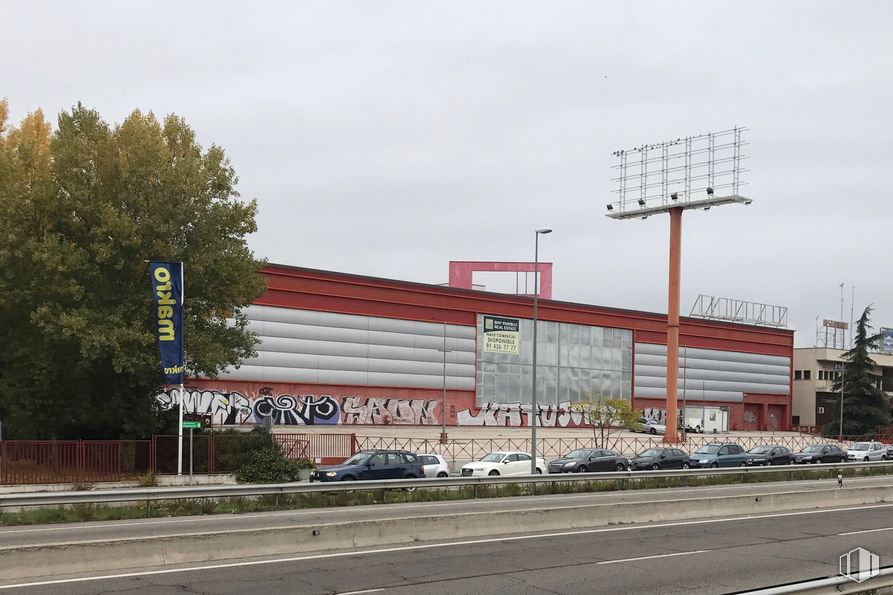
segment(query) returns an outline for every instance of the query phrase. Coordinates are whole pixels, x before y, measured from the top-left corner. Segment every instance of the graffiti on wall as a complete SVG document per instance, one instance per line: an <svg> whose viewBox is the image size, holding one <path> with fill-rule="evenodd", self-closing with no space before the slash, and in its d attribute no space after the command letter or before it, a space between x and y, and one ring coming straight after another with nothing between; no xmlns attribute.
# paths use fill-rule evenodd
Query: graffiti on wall
<svg viewBox="0 0 893 595"><path fill-rule="evenodd" d="M418 425L436 425L440 423L437 417L436 410L439 405L438 400L414 399L407 400L401 399L369 398L359 397L345 397L342 402L343 424L369 424L382 425L395 424Z"/></svg>
<svg viewBox="0 0 893 595"><path fill-rule="evenodd" d="M477 426L489 426L512 427L529 426L531 413L529 409L522 409L520 403L485 403L476 412L469 409L457 411L457 419L458 425ZM537 426L548 427L578 427L584 425L582 412L570 409L570 402L562 402L557 407L550 405L537 407Z"/></svg>
<svg viewBox="0 0 893 595"><path fill-rule="evenodd" d="M252 412L250 401L244 396L236 392L223 392L208 390L185 390L183 396L184 413L212 416L212 423L219 425L228 424L226 425L246 423ZM156 399L163 410L175 409L179 405L180 389L171 389L158 395Z"/></svg>
<svg viewBox="0 0 893 595"><path fill-rule="evenodd" d="M644 417L657 421L658 423L665 424L666 416L666 409L662 408L644 408L643 413Z"/></svg>
<svg viewBox="0 0 893 595"><path fill-rule="evenodd" d="M275 394L270 388L263 388L252 395L244 395L238 392L223 392L211 390L185 390L183 397L184 413L210 416L214 425L259 424L270 423L274 425L356 425L375 424L436 425L440 423L437 411L440 403L437 399L399 399L355 396L341 397L307 394L303 395ZM163 410L175 409L179 403L180 389L170 389L158 395L157 400Z"/></svg>

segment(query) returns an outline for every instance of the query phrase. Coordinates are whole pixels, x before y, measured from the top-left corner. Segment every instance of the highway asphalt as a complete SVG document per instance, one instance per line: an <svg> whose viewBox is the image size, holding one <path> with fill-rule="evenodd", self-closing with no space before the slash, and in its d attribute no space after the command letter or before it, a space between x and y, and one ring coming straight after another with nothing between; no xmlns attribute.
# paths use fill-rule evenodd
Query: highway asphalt
<svg viewBox="0 0 893 595"><path fill-rule="evenodd" d="M133 538L171 536L196 533L301 526L350 521L400 518L476 512L537 510L544 507L559 508L603 504L671 500L771 493L786 491L808 491L818 488L834 488L837 480L826 479L815 481L795 481L685 488L671 488L531 497L489 498L459 501L397 504L316 509L302 509L267 513L233 514L49 525L0 527L0 548ZM889 485L893 484L891 475L862 478L846 478L845 488Z"/></svg>
<svg viewBox="0 0 893 595"><path fill-rule="evenodd" d="M761 515L745 518L727 518L623 526L432 543L359 551L337 552L272 559L239 560L174 569L135 571L131 577L116 573L103 578L57 579L31 586L5 585L0 590L31 595L64 593L71 594L126 593L130 594L341 593L374 592L407 594L494 593L728 593L795 581L837 575L839 555L860 546L879 555L882 567L893 558L893 503L859 507Z"/></svg>

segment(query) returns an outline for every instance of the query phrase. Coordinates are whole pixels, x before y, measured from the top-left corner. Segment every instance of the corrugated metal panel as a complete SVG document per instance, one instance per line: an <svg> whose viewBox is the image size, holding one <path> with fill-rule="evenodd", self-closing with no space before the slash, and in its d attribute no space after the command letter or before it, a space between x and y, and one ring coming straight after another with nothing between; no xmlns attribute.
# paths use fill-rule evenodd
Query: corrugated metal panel
<svg viewBox="0 0 893 595"><path fill-rule="evenodd" d="M474 390L475 368L475 328L415 321L390 319L261 306L251 306L244 311L249 320L249 329L258 334L257 357L246 360L239 368L226 370L222 376L234 380L387 386L425 388L440 388L444 382L444 334L446 338L446 383L448 388Z"/></svg>
<svg viewBox="0 0 893 595"><path fill-rule="evenodd" d="M790 360L784 357L747 353L691 348L681 348L679 358L679 379L678 398L705 399L729 402L741 402L745 393L754 393L787 395L790 391ZM665 398L666 388L666 345L637 343L635 363L635 396L641 398Z"/></svg>

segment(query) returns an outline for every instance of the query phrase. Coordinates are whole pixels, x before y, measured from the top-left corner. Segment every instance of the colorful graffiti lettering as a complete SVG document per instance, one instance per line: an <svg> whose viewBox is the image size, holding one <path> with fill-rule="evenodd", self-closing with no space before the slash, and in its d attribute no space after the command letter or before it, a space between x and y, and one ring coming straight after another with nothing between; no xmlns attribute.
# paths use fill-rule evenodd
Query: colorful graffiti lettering
<svg viewBox="0 0 893 595"><path fill-rule="evenodd" d="M289 395L280 395L276 396L265 396L256 400L254 404L254 417L256 422L266 418L272 418L272 423L276 425L337 425L340 420L338 403L331 396L325 395L317 397L313 395L305 395L297 397Z"/></svg>
<svg viewBox="0 0 893 595"><path fill-rule="evenodd" d="M517 427L530 425L530 410L524 410L519 403L506 404L494 403L484 403L476 413L469 409L457 411L457 419L458 425L475 426L482 426ZM556 406L538 406L537 417L537 425L543 427L575 427L584 426L583 415L580 411L571 410L569 401Z"/></svg>
<svg viewBox="0 0 893 595"><path fill-rule="evenodd" d="M210 390L185 390L183 396L184 412L189 414L210 415L214 424L221 425L241 424L247 422L251 414L251 405L247 398L236 392L221 392ZM180 389L171 389L158 395L156 399L163 410L175 409L179 403Z"/></svg>
<svg viewBox="0 0 893 595"><path fill-rule="evenodd" d="M399 399L351 396L340 398L327 395L296 395L282 394L274 395L272 389L262 388L254 396L246 396L237 392L222 392L211 390L185 390L183 397L184 412L188 414L210 415L214 425L263 424L292 426L299 425L335 425L340 424L355 425L374 424L435 425L440 423L438 413L439 401L426 399ZM163 410L175 409L179 403L180 389L171 389L158 395L156 399Z"/></svg>
<svg viewBox="0 0 893 595"><path fill-rule="evenodd" d="M654 420L664 425L666 418L666 409L662 408L645 408L643 411L643 416Z"/></svg>
<svg viewBox="0 0 893 595"><path fill-rule="evenodd" d="M439 404L437 400L415 399L408 400L396 399L351 397L345 397L342 402L343 423L347 425L360 424L371 424L382 425L395 424L418 425L435 425L439 423L436 413Z"/></svg>

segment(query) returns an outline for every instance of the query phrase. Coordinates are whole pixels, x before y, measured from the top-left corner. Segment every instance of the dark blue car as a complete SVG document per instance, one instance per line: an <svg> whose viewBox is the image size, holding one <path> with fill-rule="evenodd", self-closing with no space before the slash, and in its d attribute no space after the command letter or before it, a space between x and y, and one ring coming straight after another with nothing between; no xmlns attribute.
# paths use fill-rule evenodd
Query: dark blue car
<svg viewBox="0 0 893 595"><path fill-rule="evenodd" d="M350 481L363 480L399 479L424 477L423 465L417 455L408 451L396 450L374 450L358 452L340 465L328 466L314 470L310 477L310 482Z"/></svg>

